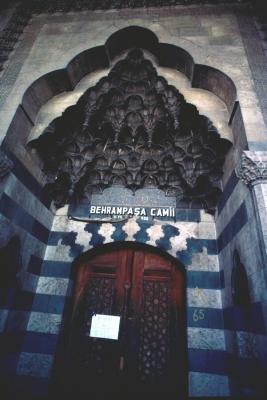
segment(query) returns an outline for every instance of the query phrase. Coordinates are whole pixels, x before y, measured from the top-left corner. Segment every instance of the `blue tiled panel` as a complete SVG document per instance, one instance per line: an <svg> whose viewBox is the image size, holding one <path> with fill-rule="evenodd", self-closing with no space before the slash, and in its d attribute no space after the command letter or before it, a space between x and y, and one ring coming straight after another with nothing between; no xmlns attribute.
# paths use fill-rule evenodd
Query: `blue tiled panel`
<svg viewBox="0 0 267 400"><path fill-rule="evenodd" d="M42 276L47 277L58 277L67 278L72 277L73 270L73 266L71 262L57 261L44 260L42 264Z"/></svg>
<svg viewBox="0 0 267 400"><path fill-rule="evenodd" d="M47 243L50 231L45 227L38 222L19 205L15 202L8 196L4 193L0 200L0 213L7 218L31 234L44 243Z"/></svg>
<svg viewBox="0 0 267 400"><path fill-rule="evenodd" d="M141 221L137 224L139 225L141 229L134 235L134 239L138 242L145 243L149 240L149 237L147 231L146 231L148 227L148 223L145 221Z"/></svg>
<svg viewBox="0 0 267 400"><path fill-rule="evenodd" d="M174 236L178 236L180 234L179 229L171 225L164 225L163 224L162 229L164 233L164 236L160 239L156 241L157 247L167 250L171 249L170 240L170 238Z"/></svg>
<svg viewBox="0 0 267 400"><path fill-rule="evenodd" d="M233 379L238 381L240 387L246 388L257 388L261 387L267 389L266 381L267 371L266 369L261 367L259 360L251 359L247 358L239 359L236 357L232 357L231 370L230 374ZM265 397L258 397L260 398L266 398Z"/></svg>
<svg viewBox="0 0 267 400"><path fill-rule="evenodd" d="M236 175L235 172L236 171L233 171L220 197L217 206L218 214L219 216L229 198L231 195L239 180Z"/></svg>
<svg viewBox="0 0 267 400"><path fill-rule="evenodd" d="M49 234L48 245L55 246L57 246L58 245L60 240L66 235L68 234L67 232L55 231L51 231L50 236Z"/></svg>
<svg viewBox="0 0 267 400"><path fill-rule="evenodd" d="M9 312L6 323L6 331L11 332L20 332L25 331L29 320L30 311L20 310L13 310Z"/></svg>
<svg viewBox="0 0 267 400"><path fill-rule="evenodd" d="M247 209L246 208L245 202L243 202L231 219L224 229L220 235L218 239L218 250L219 252L226 246L248 221Z"/></svg>
<svg viewBox="0 0 267 400"><path fill-rule="evenodd" d="M1 289L0 287L0 308L3 309L10 309L12 306L16 290L15 288L6 288L2 287Z"/></svg>
<svg viewBox="0 0 267 400"><path fill-rule="evenodd" d="M32 311L45 312L45 313L58 314L62 314L65 306L66 298L65 296L51 295L36 293L33 302Z"/></svg>
<svg viewBox="0 0 267 400"><path fill-rule="evenodd" d="M187 240L187 248L186 250L178 251L176 254L178 259L185 265L190 265L192 262L192 258L193 254L197 253L202 252L204 246L207 250L208 254L212 255L216 255L218 253L217 248L217 241L214 239L198 239L190 238L188 239Z"/></svg>
<svg viewBox="0 0 267 400"><path fill-rule="evenodd" d="M252 303L248 309L244 309L241 307L231 307L223 309L224 315L225 329L243 331L247 331L255 333L262 334L266 333L264 318L261 303Z"/></svg>
<svg viewBox="0 0 267 400"><path fill-rule="evenodd" d="M200 210L194 209L181 209L177 208L175 212L175 220L178 221L184 221L195 222L199 222L200 220Z"/></svg>
<svg viewBox="0 0 267 400"><path fill-rule="evenodd" d="M218 374L227 375L229 372L230 355L224 351L209 350L197 349L189 349L188 352L189 366L189 370L197 372Z"/></svg>
<svg viewBox="0 0 267 400"><path fill-rule="evenodd" d="M1 357L0 358L4 355L15 353L17 353L21 351L22 341L23 341L24 333L20 332L5 332L0 334L0 353Z"/></svg>
<svg viewBox="0 0 267 400"><path fill-rule="evenodd" d="M63 245L70 246L70 256L74 258L83 252L84 248L85 247L76 243L77 236L77 232L66 232L52 231L49 236L48 243L48 245L54 246L58 245L60 241L61 241ZM104 239L102 235L98 235L102 240L102 243Z"/></svg>
<svg viewBox="0 0 267 400"><path fill-rule="evenodd" d="M29 376L21 375L23 376L16 376L12 381L10 386L12 391L11 396L19 394L21 399L34 400L47 400L48 393L50 385L50 381L48 379L44 378ZM15 399L17 397L10 397L11 399ZM30 392L30 397L28 396Z"/></svg>
<svg viewBox="0 0 267 400"><path fill-rule="evenodd" d="M189 209L187 210L186 211L187 217L186 221L193 222L199 222L200 220L200 210L194 209Z"/></svg>
<svg viewBox="0 0 267 400"><path fill-rule="evenodd" d="M189 248L191 252L197 253L198 252L202 252L203 248L204 247L205 247L210 255L215 255L218 253L217 250L217 241L214 239L201 239L189 238L188 240L187 238L188 248Z"/></svg>
<svg viewBox="0 0 267 400"><path fill-rule="evenodd" d="M24 291L20 290L17 290L17 291L15 294L12 307L13 310L19 310L30 311L32 308L34 297L34 293Z"/></svg>
<svg viewBox="0 0 267 400"><path fill-rule="evenodd" d="M62 240L62 244L68 246L70 246L70 256L72 256L74 258L83 252L84 246L81 245L76 243L77 235L79 235L75 232L69 232L63 236Z"/></svg>
<svg viewBox="0 0 267 400"><path fill-rule="evenodd" d="M220 329L224 329L223 315L223 311L220 309L207 308L193 307L188 307L187 310L187 326L192 327L207 328ZM199 315L204 318L202 319L197 318ZM200 309L201 310L202 314L199 314Z"/></svg>
<svg viewBox="0 0 267 400"><path fill-rule="evenodd" d="M115 228L116 226L116 228L111 237L115 242L118 241L123 241L125 240L127 236L126 233L122 228L124 224L122 223L116 223Z"/></svg>
<svg viewBox="0 0 267 400"><path fill-rule="evenodd" d="M178 221L186 221L187 219L187 210L185 209L176 209L175 212L175 220ZM198 211L197 209L196 211Z"/></svg>
<svg viewBox="0 0 267 400"><path fill-rule="evenodd" d="M19 353L16 353L15 352L8 354L4 355L2 354L0 358L0 376L7 376L15 373L18 361L19 355Z"/></svg>
<svg viewBox="0 0 267 400"><path fill-rule="evenodd" d="M45 227L38 221L37 220L33 220L33 222L32 229L30 233L44 243L47 243L50 232L50 230L49 230Z"/></svg>
<svg viewBox="0 0 267 400"><path fill-rule="evenodd" d="M49 354L53 354L55 353L58 340L58 335L50 334L46 333L32 332L26 332L24 336L24 341L23 339L21 351L26 352L36 353Z"/></svg>
<svg viewBox="0 0 267 400"><path fill-rule="evenodd" d="M105 239L102 235L98 234L98 229L99 231L100 225L98 224L87 224L84 229L87 232L92 234L91 240L90 241L90 245L93 247L103 244L103 243Z"/></svg>
<svg viewBox="0 0 267 400"><path fill-rule="evenodd" d="M28 272L38 275L40 274L42 266L43 260L41 258L34 255L31 255L30 260L28 266Z"/></svg>
<svg viewBox="0 0 267 400"><path fill-rule="evenodd" d="M189 288L193 288L197 287L207 289L221 289L222 287L222 281L223 271L219 272L199 271L187 271L187 287Z"/></svg>
<svg viewBox="0 0 267 400"><path fill-rule="evenodd" d="M12 161L14 165L12 172L23 185L36 197L43 203L46 208L49 208L51 203L51 199L45 194L42 188L42 187L32 175L25 167L16 157L13 153L11 153L6 147L4 150L5 152Z"/></svg>

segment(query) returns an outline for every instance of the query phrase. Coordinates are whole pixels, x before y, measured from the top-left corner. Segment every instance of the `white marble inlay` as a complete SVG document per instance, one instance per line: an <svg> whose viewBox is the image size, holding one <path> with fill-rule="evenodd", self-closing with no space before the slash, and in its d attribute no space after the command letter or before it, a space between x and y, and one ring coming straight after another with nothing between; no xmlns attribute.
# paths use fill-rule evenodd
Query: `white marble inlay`
<svg viewBox="0 0 267 400"><path fill-rule="evenodd" d="M197 225L196 223L184 222L179 222L175 223L171 223L168 225L171 225L179 229L179 235L170 238L171 250L168 252L175 257L176 257L177 250L178 251L187 250L187 239L192 238L196 238L197 236Z"/></svg>
<svg viewBox="0 0 267 400"><path fill-rule="evenodd" d="M206 211L204 210L200 210L200 218L201 222L204 222L215 223L215 221L214 216L210 214Z"/></svg>
<svg viewBox="0 0 267 400"><path fill-rule="evenodd" d="M37 284L36 293L54 295L66 296L68 288L69 283L69 279L65 278L51 277L40 277Z"/></svg>
<svg viewBox="0 0 267 400"><path fill-rule="evenodd" d="M153 246L156 246L156 241L164 237L164 233L161 224L155 224L146 230L146 231L149 237L149 241L148 241L145 243Z"/></svg>
<svg viewBox="0 0 267 400"><path fill-rule="evenodd" d="M114 239L111 238L112 235L116 229L117 228L110 223L104 223L102 224L101 225L99 231L98 229L98 234L104 237L105 239L103 243L107 243L114 242Z"/></svg>
<svg viewBox="0 0 267 400"><path fill-rule="evenodd" d="M44 260L55 261L61 261L68 262L73 261L73 257L70 254L71 247L69 245L65 245L59 244L56 246L48 245L46 249L45 254Z"/></svg>
<svg viewBox="0 0 267 400"><path fill-rule="evenodd" d="M68 219L66 215L56 215L53 222L52 231L67 231L69 232L74 230L74 227L75 221ZM84 225L82 222L81 225Z"/></svg>
<svg viewBox="0 0 267 400"><path fill-rule="evenodd" d="M208 397L217 396L216 397L226 396L230 396L229 385L229 380L227 376L214 374L205 373L197 372L189 372L189 396L196 397L201 397L203 396Z"/></svg>
<svg viewBox="0 0 267 400"><path fill-rule="evenodd" d="M225 350L225 342L224 331L219 329L202 328L192 327L188 327L187 332L188 344L188 348L200 349L221 350Z"/></svg>
<svg viewBox="0 0 267 400"><path fill-rule="evenodd" d="M238 354L240 358L259 358L260 356L259 352L262 351L263 348L267 349L267 337L262 335L257 335L253 333L242 331L237 331L236 334L238 350ZM262 338L264 338L265 345L263 346L259 346L258 341L262 342Z"/></svg>
<svg viewBox="0 0 267 400"><path fill-rule="evenodd" d="M187 298L188 306L191 307L217 308L220 309L222 308L221 291L216 289L204 289L196 287L197 288L188 288L187 291Z"/></svg>
<svg viewBox="0 0 267 400"><path fill-rule="evenodd" d="M46 333L56 334L60 332L59 331L62 319L62 315L57 314L53 314L38 312L31 312L28 323L27 327L27 331L39 332Z"/></svg>
<svg viewBox="0 0 267 400"><path fill-rule="evenodd" d="M192 256L192 260L191 264L187 266L187 270L196 271L205 271L218 272L219 270L219 263L218 256L216 255L209 255L206 247L203 247L202 252L193 254Z"/></svg>
<svg viewBox="0 0 267 400"><path fill-rule="evenodd" d="M49 377L53 366L54 356L46 354L34 353L22 352L20 355L17 367L17 374L22 375L38 377L45 378Z"/></svg>
<svg viewBox="0 0 267 400"><path fill-rule="evenodd" d="M69 220L66 216L56 216L54 220L52 231L57 232L69 232L67 233L74 232L76 235L75 244L78 244L88 248L88 245L92 237L92 233L85 231L85 226L86 228L87 224L83 222L78 222L73 220Z"/></svg>
<svg viewBox="0 0 267 400"><path fill-rule="evenodd" d="M71 252L71 246L62 244L62 240L60 240L57 246L51 245L47 246L44 259L46 260L53 261L58 261L71 262L75 259L74 258ZM84 247L83 252L90 250L92 247L91 245L87 243L85 247L85 244ZM88 241L90 241L92 236L92 234L91 233L87 233L88 237ZM76 241L75 242L77 244L81 244Z"/></svg>
<svg viewBox="0 0 267 400"><path fill-rule="evenodd" d="M198 235L197 233L198 238L203 239L217 239L217 237L215 225L214 223L202 222L198 224Z"/></svg>
<svg viewBox="0 0 267 400"><path fill-rule="evenodd" d="M128 236L124 239L127 241L135 241L134 236L137 232L141 230L141 228L140 227L136 221L135 217L131 218L123 225L122 229L127 235Z"/></svg>

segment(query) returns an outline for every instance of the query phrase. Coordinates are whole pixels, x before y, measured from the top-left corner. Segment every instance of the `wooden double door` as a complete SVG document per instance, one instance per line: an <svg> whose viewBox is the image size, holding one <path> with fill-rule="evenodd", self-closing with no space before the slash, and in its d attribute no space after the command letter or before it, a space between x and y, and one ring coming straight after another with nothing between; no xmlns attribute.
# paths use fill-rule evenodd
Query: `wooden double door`
<svg viewBox="0 0 267 400"><path fill-rule="evenodd" d="M184 398L185 386L185 325L183 312L184 306L184 284L182 271L172 259L164 257L153 251L142 248L107 249L103 246L101 252L89 258L79 267L76 281L75 300L71 331L71 372L72 389L77 397L94 399L116 394L117 398L129 399L139 394L144 394L150 398L162 398L162 395L168 394L168 399L177 399ZM93 314L100 314L120 316L120 327L118 340L89 337Z"/></svg>

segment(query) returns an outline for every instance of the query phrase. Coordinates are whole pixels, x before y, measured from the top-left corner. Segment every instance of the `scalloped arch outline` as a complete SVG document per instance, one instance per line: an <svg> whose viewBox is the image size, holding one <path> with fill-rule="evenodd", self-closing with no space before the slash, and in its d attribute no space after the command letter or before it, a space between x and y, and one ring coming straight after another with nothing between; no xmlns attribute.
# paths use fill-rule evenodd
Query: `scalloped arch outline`
<svg viewBox="0 0 267 400"><path fill-rule="evenodd" d="M193 88L198 88L207 90L213 93L221 99L226 105L230 116L236 107L237 99L237 92L235 84L229 76L219 70L209 66L195 63L193 57L185 50L175 45L160 42L155 34L149 29L137 26L131 26L119 30L110 36L107 40L104 45L91 48L80 53L73 58L64 69L55 70L42 76L32 83L24 93L20 107L33 125L40 108L49 100L53 97L65 91L71 91L84 76L101 68L108 68L112 60L122 52L133 47L139 47L152 53L157 59L160 66L175 69L185 74L190 81ZM14 118L18 115L18 109L17 111Z"/></svg>

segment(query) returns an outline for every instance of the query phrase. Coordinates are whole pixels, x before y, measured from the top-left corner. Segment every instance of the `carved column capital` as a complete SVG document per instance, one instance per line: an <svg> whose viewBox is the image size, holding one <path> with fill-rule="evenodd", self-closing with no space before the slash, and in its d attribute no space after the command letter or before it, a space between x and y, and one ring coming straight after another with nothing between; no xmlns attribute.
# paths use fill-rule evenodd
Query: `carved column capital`
<svg viewBox="0 0 267 400"><path fill-rule="evenodd" d="M9 174L13 167L13 163L6 155L1 149L0 151L0 181L7 175Z"/></svg>
<svg viewBox="0 0 267 400"><path fill-rule="evenodd" d="M267 182L267 151L244 151L235 169L237 177L243 181L247 185L251 187L255 185L260 183Z"/></svg>

